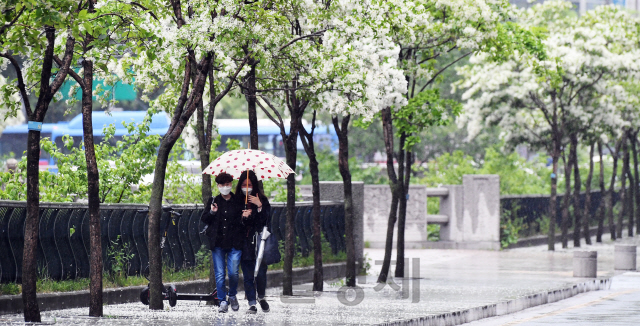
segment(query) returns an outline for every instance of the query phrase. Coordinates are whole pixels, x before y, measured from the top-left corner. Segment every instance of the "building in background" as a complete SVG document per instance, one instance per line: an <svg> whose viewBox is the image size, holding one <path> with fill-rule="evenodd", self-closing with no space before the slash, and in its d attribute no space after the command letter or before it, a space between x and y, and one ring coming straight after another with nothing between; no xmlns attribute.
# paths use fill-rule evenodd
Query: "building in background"
<svg viewBox="0 0 640 326"><path fill-rule="evenodd" d="M603 5L608 5L612 4L621 6L627 8L631 10L638 10L638 3L640 0L570 0L574 5L575 10L580 14L584 14L586 11L591 10L598 6ZM527 0L511 0L510 2L515 5L521 8L528 8L536 3L540 3L544 1L535 1L531 2Z"/></svg>

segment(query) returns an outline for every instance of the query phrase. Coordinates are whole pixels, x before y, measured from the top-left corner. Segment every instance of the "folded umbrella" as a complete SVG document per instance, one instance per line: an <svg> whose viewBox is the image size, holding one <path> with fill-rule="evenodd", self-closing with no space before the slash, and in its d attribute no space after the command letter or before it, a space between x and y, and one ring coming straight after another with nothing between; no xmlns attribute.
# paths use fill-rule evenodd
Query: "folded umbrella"
<svg viewBox="0 0 640 326"><path fill-rule="evenodd" d="M254 277L256 277L258 273L264 254L264 250L266 242L271 233L267 230L267 226L264 226L263 230L261 234L261 239L257 256L255 268L254 273Z"/></svg>

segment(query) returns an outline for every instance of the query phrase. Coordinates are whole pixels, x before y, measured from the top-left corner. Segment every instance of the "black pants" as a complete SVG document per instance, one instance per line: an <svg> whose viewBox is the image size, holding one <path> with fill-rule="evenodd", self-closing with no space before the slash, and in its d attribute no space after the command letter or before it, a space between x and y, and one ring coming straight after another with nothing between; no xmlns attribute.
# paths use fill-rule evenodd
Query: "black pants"
<svg viewBox="0 0 640 326"><path fill-rule="evenodd" d="M257 261L253 260L241 260L241 266L243 274L245 295L248 301L249 305L256 305L256 290L259 298L264 298L266 290L266 281L267 265L262 262L257 275L254 280L255 262Z"/></svg>

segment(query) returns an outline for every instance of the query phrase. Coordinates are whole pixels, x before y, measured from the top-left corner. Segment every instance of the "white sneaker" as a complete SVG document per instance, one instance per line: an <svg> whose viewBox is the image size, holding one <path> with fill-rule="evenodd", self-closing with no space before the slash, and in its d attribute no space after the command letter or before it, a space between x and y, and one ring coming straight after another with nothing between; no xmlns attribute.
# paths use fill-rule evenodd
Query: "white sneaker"
<svg viewBox="0 0 640 326"><path fill-rule="evenodd" d="M222 301L218 310L219 313L227 313L228 311L228 303L226 301Z"/></svg>

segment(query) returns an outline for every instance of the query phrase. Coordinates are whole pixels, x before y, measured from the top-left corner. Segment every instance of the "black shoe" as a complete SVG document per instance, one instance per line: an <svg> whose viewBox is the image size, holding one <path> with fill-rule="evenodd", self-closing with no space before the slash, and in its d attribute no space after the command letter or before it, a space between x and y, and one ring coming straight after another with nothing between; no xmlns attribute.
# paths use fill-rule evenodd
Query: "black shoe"
<svg viewBox="0 0 640 326"><path fill-rule="evenodd" d="M269 305L266 300L266 299L263 298L258 300L259 303L263 312L265 312L265 313L270 311Z"/></svg>
<svg viewBox="0 0 640 326"><path fill-rule="evenodd" d="M257 313L257 309L255 305L252 305L247 311L246 313L249 314L255 314Z"/></svg>

